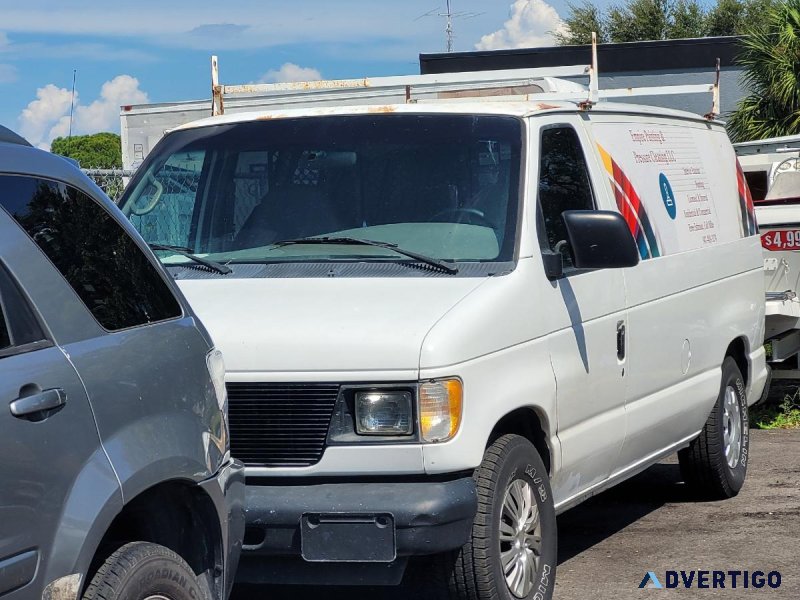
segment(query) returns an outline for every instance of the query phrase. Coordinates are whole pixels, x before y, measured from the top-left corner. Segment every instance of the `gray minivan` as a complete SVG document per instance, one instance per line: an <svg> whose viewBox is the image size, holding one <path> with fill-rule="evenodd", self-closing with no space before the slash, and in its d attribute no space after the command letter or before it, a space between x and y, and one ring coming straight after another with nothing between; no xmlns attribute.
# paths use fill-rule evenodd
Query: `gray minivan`
<svg viewBox="0 0 800 600"><path fill-rule="evenodd" d="M223 600L228 596L242 545L244 484L243 466L230 457L223 361L202 325L135 230L96 186L68 161L34 148L8 130L0 126L0 596L4 600L41 599L206 599Z"/></svg>

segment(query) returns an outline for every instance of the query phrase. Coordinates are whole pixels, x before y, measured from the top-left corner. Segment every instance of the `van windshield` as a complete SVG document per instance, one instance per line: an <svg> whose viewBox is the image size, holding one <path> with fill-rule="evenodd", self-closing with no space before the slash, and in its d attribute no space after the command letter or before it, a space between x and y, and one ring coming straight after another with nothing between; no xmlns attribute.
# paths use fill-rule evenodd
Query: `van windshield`
<svg viewBox="0 0 800 600"><path fill-rule="evenodd" d="M220 125L174 132L164 138L140 169L120 202L122 209L149 244L182 248L184 255L164 249L157 252L165 264L187 264L185 251L225 264L248 263L349 261L408 261L409 257L376 245L279 243L311 237L352 238L392 244L398 248L442 261L504 262L513 260L517 221L522 134L521 121L513 117L433 114L425 115L371 114L365 115L273 119Z"/></svg>

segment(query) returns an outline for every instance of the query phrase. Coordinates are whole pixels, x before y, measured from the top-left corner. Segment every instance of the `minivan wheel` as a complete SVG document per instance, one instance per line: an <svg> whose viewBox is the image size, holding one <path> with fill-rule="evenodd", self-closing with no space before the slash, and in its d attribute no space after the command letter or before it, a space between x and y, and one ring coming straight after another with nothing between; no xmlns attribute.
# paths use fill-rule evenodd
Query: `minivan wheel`
<svg viewBox="0 0 800 600"><path fill-rule="evenodd" d="M141 542L133 542L123 546L113 553L101 566L94 576L84 595L82 600L208 600L206 587L183 559L173 551L157 544Z"/></svg>
<svg viewBox="0 0 800 600"><path fill-rule="evenodd" d="M443 591L440 597L468 600L549 600L554 592L557 552L557 532L555 512L547 471L535 447L526 439L517 435L503 435L487 448L481 465L475 472L478 506L470 540L459 550L449 555L437 557L437 586L428 580L428 588L437 587Z"/></svg>
<svg viewBox="0 0 800 600"><path fill-rule="evenodd" d="M749 437L748 410L744 380L736 362L727 356L722 366L722 381L719 396L709 417L699 437L687 448L678 453L681 471L684 481L702 496L709 499L726 499L737 495L745 482L749 452Z"/></svg>

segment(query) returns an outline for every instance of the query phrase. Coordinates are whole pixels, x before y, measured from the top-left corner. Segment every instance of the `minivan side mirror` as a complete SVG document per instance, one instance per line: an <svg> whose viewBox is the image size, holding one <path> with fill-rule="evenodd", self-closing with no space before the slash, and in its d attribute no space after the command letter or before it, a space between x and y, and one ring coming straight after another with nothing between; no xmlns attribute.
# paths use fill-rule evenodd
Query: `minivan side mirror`
<svg viewBox="0 0 800 600"><path fill-rule="evenodd" d="M562 218L565 224L574 266L578 269L598 269L631 267L638 264L640 257L639 250L627 224L621 214L614 211L590 210L570 210L562 212Z"/></svg>

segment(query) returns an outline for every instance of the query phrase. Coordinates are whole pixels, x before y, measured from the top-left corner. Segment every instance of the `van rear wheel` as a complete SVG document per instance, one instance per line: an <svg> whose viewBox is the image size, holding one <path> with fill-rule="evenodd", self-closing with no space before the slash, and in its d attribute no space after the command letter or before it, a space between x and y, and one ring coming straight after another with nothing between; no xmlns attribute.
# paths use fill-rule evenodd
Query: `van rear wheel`
<svg viewBox="0 0 800 600"><path fill-rule="evenodd" d="M208 600L209 596L205 586L185 561L177 553L157 544L134 541L123 546L113 553L101 566L86 589L82 600Z"/></svg>
<svg viewBox="0 0 800 600"><path fill-rule="evenodd" d="M440 597L463 600L549 600L554 592L557 554L557 533L555 511L547 471L535 447L526 439L517 435L503 435L487 448L481 465L474 474L478 498L478 508L469 541L458 551L436 559L435 569L428 573L438 581L427 581L429 590L433 583L441 592Z"/></svg>
<svg viewBox="0 0 800 600"><path fill-rule="evenodd" d="M699 437L687 448L678 453L681 472L685 482L703 497L710 499L726 499L737 495L745 482L749 453L749 438L748 409L744 379L734 359L726 356L722 366L722 381L719 396L709 417Z"/></svg>

